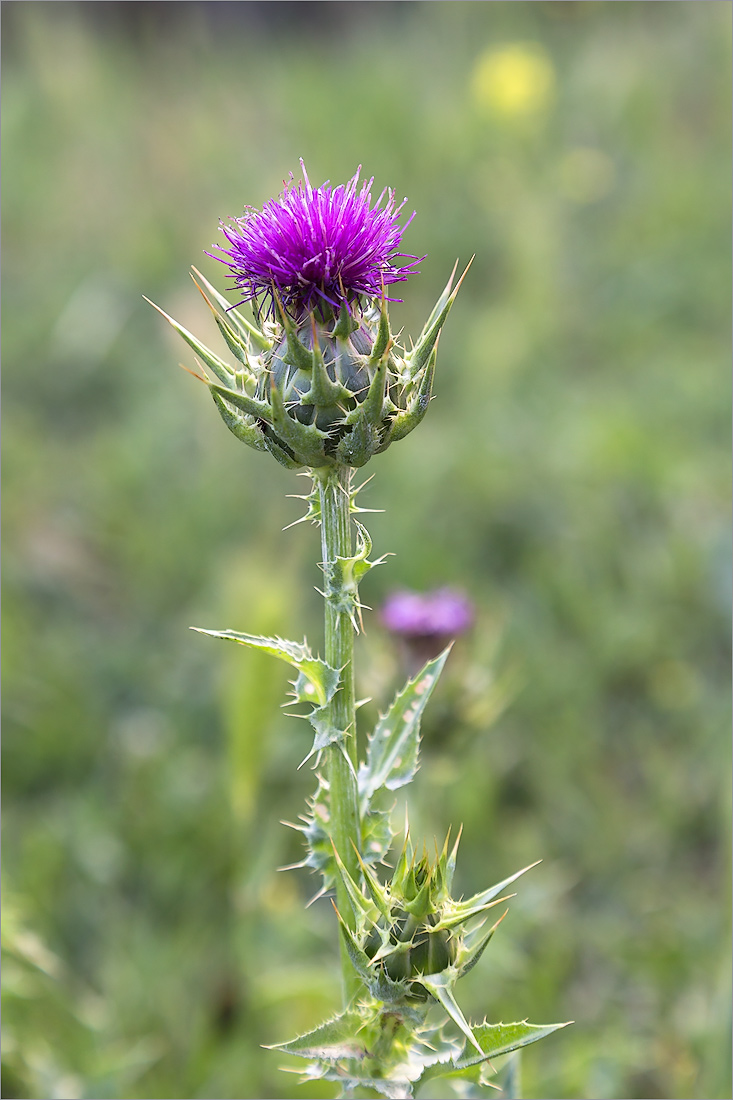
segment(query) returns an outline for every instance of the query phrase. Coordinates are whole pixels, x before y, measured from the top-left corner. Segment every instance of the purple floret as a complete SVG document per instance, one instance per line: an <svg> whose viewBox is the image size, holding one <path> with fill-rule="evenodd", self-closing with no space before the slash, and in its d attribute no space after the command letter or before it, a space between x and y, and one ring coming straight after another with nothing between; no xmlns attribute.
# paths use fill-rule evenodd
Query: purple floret
<svg viewBox="0 0 733 1100"><path fill-rule="evenodd" d="M469 600L462 594L448 588L444 588L425 595L407 591L394 592L387 600L381 611L382 622L392 633L410 637L425 637L429 636L454 637L466 631L473 623L473 609Z"/></svg>
<svg viewBox="0 0 733 1100"><path fill-rule="evenodd" d="M288 311L297 318L324 304L335 311L362 298L381 298L384 286L406 280L421 260L398 251L402 235L415 214L402 226L396 223L406 200L396 207L394 191L385 190L371 209L371 179L358 186L360 168L348 183L332 188L327 182L314 190L301 160L304 182L295 183L292 174L280 197L267 202L261 211L249 207L242 218L232 220L232 226L220 225L231 248L215 245L227 258L209 253L227 265L242 296L239 303L252 300L258 312L266 300L270 314L274 310L274 291Z"/></svg>

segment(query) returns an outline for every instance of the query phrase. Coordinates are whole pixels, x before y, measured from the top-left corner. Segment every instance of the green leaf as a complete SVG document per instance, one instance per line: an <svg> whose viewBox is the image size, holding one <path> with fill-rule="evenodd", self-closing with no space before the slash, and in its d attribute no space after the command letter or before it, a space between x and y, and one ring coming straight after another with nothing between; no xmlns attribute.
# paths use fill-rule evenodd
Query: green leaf
<svg viewBox="0 0 733 1100"><path fill-rule="evenodd" d="M392 341L389 319L385 301L382 300L380 312L380 319L378 332L371 351L369 361L372 366L376 365L382 358Z"/></svg>
<svg viewBox="0 0 733 1100"><path fill-rule="evenodd" d="M454 1062L449 1061L431 1065L427 1067L416 1082L414 1088L418 1089L427 1082L439 1078L448 1078L452 1080L465 1080L485 1087L496 1088L498 1087L485 1079L486 1063L457 1068ZM469 1092L468 1095L477 1095Z"/></svg>
<svg viewBox="0 0 733 1100"><path fill-rule="evenodd" d="M330 709L327 705L314 708L308 716L315 733L313 744L307 755L300 764L299 769L314 756L316 756L316 763L314 767L318 766L323 751L331 744L344 743L349 733L333 725ZM313 701L304 698L297 693L297 686L304 678L302 673L295 685L296 701ZM307 687L311 686L308 680Z"/></svg>
<svg viewBox="0 0 733 1100"><path fill-rule="evenodd" d="M484 1053L484 1058L475 1057L467 1044L456 1063L457 1068L461 1068L474 1065L486 1059L509 1053L539 1040L569 1025L572 1021L546 1025L533 1025L524 1020L519 1022L490 1024L486 1022L473 1026L473 1032L477 1038Z"/></svg>
<svg viewBox="0 0 733 1100"><path fill-rule="evenodd" d="M483 1050L457 1003L453 994L453 987L457 976L453 968L438 973L420 976L420 982L428 991L442 1006L451 1018L455 1022L471 1044L479 1051L479 1061L483 1061L485 1055Z"/></svg>
<svg viewBox="0 0 733 1100"><path fill-rule="evenodd" d="M430 1080L441 1077L457 1078L488 1084L480 1078L480 1069L489 1059L511 1053L567 1026L570 1022L546 1025L534 1025L524 1021L515 1023L481 1024L473 1025L472 1030L479 1041L484 1052L483 1056L477 1056L467 1042L461 1055L457 1058L427 1066L416 1083L416 1088Z"/></svg>
<svg viewBox="0 0 733 1100"><path fill-rule="evenodd" d="M318 1079L336 1082L339 1086L338 1097L343 1098L363 1094L360 1090L371 1089L387 1100L412 1100L414 1095L411 1082L404 1078L392 1078L385 1076L374 1078L362 1075L360 1065L351 1073L345 1070L343 1064L335 1066L322 1062L310 1063L305 1076L301 1079L301 1083Z"/></svg>
<svg viewBox="0 0 733 1100"><path fill-rule="evenodd" d="M230 640L249 647L263 651L281 659L292 665L301 674L295 682L295 701L312 703L322 707L331 700L339 683L340 671L333 668L321 659L313 656L306 642L298 643L275 637L256 636L229 630L215 631L193 627L195 631L214 637Z"/></svg>
<svg viewBox="0 0 733 1100"><path fill-rule="evenodd" d="M317 1058L332 1061L342 1058L360 1058L367 1054L364 1045L355 1037L363 1024L363 1014L354 1008L350 1008L313 1030L285 1043L275 1044L267 1049L276 1049L286 1053L306 1058Z"/></svg>
<svg viewBox="0 0 733 1100"><path fill-rule="evenodd" d="M359 766L359 789L362 800L362 813L366 810L375 792L382 788L394 790L410 782L416 772L418 763L420 721L423 711L446 661L450 646L441 655L426 664L422 671L399 692L387 713L380 718L369 740L366 763Z"/></svg>
<svg viewBox="0 0 733 1100"><path fill-rule="evenodd" d="M362 817L362 853L364 861L369 865L384 862L393 840L394 832L391 826L391 812L384 810L377 810L372 807Z"/></svg>
<svg viewBox="0 0 733 1100"><path fill-rule="evenodd" d="M368 557L372 549L372 541L368 531L359 521L353 520L357 530L357 543L355 555L351 558L340 558L336 559L349 568L354 581L358 585L366 574L377 565L383 564L388 554L369 562Z"/></svg>
<svg viewBox="0 0 733 1100"><path fill-rule="evenodd" d="M355 555L349 557L339 556L324 571L327 583L326 594L338 610L349 615L358 631L358 624L354 617L354 610L361 606L358 602L358 585L366 574L373 568L383 563L388 554L372 561L367 559L372 547L372 541L368 531L359 521L354 520L357 531L357 543Z"/></svg>

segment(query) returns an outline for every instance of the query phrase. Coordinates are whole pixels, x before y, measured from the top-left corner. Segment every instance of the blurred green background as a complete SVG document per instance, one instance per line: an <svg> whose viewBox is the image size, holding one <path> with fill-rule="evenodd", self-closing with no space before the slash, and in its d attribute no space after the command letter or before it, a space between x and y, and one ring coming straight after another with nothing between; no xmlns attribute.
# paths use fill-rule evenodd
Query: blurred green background
<svg viewBox="0 0 733 1100"><path fill-rule="evenodd" d="M277 194L302 155L313 183L346 181L359 165L417 210L405 249L427 257L392 312L394 325L416 335L456 259L477 258L442 336L434 405L419 431L374 461L363 505L386 510L369 518L376 551L397 554L365 581L362 598L376 610L393 587L462 586L476 603L476 628L456 645L426 724L423 764L410 791L412 834L429 840L464 822L457 890L468 894L538 858L490 949L457 991L473 1018L577 1021L524 1055L525 1095L539 1097L729 1097L730 553L730 3L77 3L14 2L2 6L4 345L4 973L4 1097L325 1097L327 1086L301 1086L263 1046L314 1026L340 1003L333 916L327 901L303 909L318 884L303 871L275 872L300 857L299 836L278 822L296 818L315 779L294 769L309 747L308 726L282 717L286 666L190 633L190 624L320 639L316 530L280 530L299 516L303 483L227 433L204 389L176 366L194 358L142 299L143 292L222 352L208 313L186 273L192 262L223 289L225 269L202 254L216 240L218 221ZM358 646L361 692L383 705L402 677L399 650L373 612Z"/></svg>

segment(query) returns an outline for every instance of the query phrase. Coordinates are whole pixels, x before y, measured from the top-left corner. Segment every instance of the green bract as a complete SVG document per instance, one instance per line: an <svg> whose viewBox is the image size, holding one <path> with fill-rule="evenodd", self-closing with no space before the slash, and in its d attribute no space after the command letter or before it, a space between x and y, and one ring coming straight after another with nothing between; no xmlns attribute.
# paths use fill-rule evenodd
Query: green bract
<svg viewBox="0 0 733 1100"><path fill-rule="evenodd" d="M295 322L275 294L277 321L255 325L233 308L195 268L193 279L211 309L236 364L229 365L158 307L154 306L189 344L212 376L204 379L224 421L236 437L255 449L269 452L287 468L359 467L413 430L424 417L431 397L439 334L460 287L463 276L453 288L455 269L415 345L409 351L395 344L384 299L342 305L337 314L324 303Z"/></svg>

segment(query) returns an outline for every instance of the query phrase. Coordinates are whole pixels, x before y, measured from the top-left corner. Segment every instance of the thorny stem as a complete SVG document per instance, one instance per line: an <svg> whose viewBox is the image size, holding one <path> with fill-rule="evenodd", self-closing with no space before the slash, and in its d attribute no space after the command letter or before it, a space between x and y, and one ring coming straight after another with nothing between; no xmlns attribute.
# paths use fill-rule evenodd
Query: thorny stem
<svg viewBox="0 0 733 1100"><path fill-rule="evenodd" d="M326 751L327 775L330 791L331 837L339 856L355 881L361 880L355 848L360 849L361 831L356 773L357 753L353 657L354 647L354 628L348 611L350 594L344 591L338 559L349 559L353 553L350 508L350 491L351 471L349 467L315 469L314 480L318 483L320 502L322 557L325 581L325 660L331 666L342 671L339 686L330 703L330 727L344 732L343 738L331 744ZM351 962L342 936L341 955L346 1004L360 991L362 983ZM345 888L339 878L337 885L337 905L342 918L353 928L352 908Z"/></svg>

